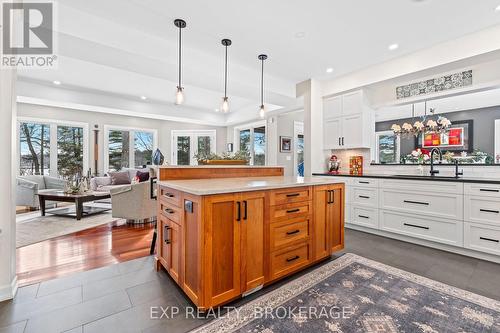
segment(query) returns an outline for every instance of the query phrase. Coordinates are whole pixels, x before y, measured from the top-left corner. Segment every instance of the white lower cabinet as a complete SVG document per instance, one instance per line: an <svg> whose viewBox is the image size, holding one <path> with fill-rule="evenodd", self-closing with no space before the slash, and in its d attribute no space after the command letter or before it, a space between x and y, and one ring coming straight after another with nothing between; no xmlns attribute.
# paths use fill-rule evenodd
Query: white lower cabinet
<svg viewBox="0 0 500 333"><path fill-rule="evenodd" d="M362 226L372 228L379 229L378 216L378 208L371 208L353 205L351 208L351 219L349 223Z"/></svg>
<svg viewBox="0 0 500 333"><path fill-rule="evenodd" d="M469 222L478 223L482 223L499 226L500 228L500 198L492 197L486 197L474 196L466 195L464 199L465 207L464 216L465 214L465 221Z"/></svg>
<svg viewBox="0 0 500 333"><path fill-rule="evenodd" d="M463 222L459 221L425 217L402 213L384 210L380 210L380 220L379 224L381 230L387 231L404 235L456 246L463 246Z"/></svg>
<svg viewBox="0 0 500 333"><path fill-rule="evenodd" d="M464 247L469 249L488 253L496 255L500 255L500 226L488 226L475 223L464 222Z"/></svg>

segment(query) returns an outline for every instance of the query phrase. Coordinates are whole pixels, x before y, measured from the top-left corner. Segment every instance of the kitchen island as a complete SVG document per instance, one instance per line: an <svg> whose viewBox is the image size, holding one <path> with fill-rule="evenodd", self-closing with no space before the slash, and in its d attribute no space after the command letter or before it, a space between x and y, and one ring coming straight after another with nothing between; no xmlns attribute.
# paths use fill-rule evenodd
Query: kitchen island
<svg viewBox="0 0 500 333"><path fill-rule="evenodd" d="M338 180L322 177L299 178L279 176L261 176L212 179L164 180L158 181L158 222L157 269L164 267L172 278L199 309L203 310L222 305L327 258L334 252L344 248L344 184Z"/></svg>

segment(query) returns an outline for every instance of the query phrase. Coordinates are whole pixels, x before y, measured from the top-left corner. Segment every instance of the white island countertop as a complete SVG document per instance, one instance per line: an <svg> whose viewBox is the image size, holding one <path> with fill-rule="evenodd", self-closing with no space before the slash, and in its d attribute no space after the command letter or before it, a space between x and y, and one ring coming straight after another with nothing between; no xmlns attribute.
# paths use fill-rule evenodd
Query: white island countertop
<svg viewBox="0 0 500 333"><path fill-rule="evenodd" d="M177 190L195 195L207 195L242 192L275 189L304 186L335 184L344 182L327 177L303 177L272 176L270 177L253 177L206 179L174 180L159 181L158 184L164 186Z"/></svg>

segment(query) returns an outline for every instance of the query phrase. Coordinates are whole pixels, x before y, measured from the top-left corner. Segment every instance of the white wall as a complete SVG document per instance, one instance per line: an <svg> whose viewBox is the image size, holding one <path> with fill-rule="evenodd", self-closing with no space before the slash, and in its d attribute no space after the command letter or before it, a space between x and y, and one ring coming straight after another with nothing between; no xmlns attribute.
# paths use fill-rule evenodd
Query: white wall
<svg viewBox="0 0 500 333"><path fill-rule="evenodd" d="M171 147L171 130L216 129L217 133L217 142L216 146L217 152L225 151L226 137L226 128L222 127L206 126L195 124L176 122L171 121L119 115L54 107L37 105L32 104L18 103L18 117L40 118L63 121L68 121L85 122L89 124L89 164L93 170L94 148L94 139L93 129L96 124L99 128L99 157L98 170L101 175L103 172L104 164L103 155L104 125L154 129L158 130L158 147L162 152L167 160L171 161L172 156Z"/></svg>
<svg viewBox="0 0 500 333"><path fill-rule="evenodd" d="M276 120L277 124L277 132L278 144L270 148L276 150L277 158L277 164L284 167L285 176L294 176L294 153L293 149L290 153L279 152L279 136L287 136L292 138L292 147L295 147L295 143L296 139L294 136L294 122L297 121L304 122L304 112L302 111L300 112L295 112L278 116Z"/></svg>

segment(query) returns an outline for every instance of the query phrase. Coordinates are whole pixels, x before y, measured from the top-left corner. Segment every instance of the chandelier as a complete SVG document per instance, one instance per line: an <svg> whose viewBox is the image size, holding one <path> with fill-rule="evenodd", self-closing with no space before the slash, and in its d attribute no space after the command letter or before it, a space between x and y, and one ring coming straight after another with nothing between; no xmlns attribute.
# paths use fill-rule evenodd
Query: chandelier
<svg viewBox="0 0 500 333"><path fill-rule="evenodd" d="M425 102L425 112L421 119L416 121L412 124L406 122L401 125L395 123L391 126L391 130L393 131L395 135L408 137L413 136L417 137L418 135L428 133L443 133L447 131L451 125L451 121L445 117L439 116L435 120L434 117L435 109L430 107L429 111L431 115L428 120L427 113L427 102ZM412 104L412 122L415 117L415 106L416 105Z"/></svg>

